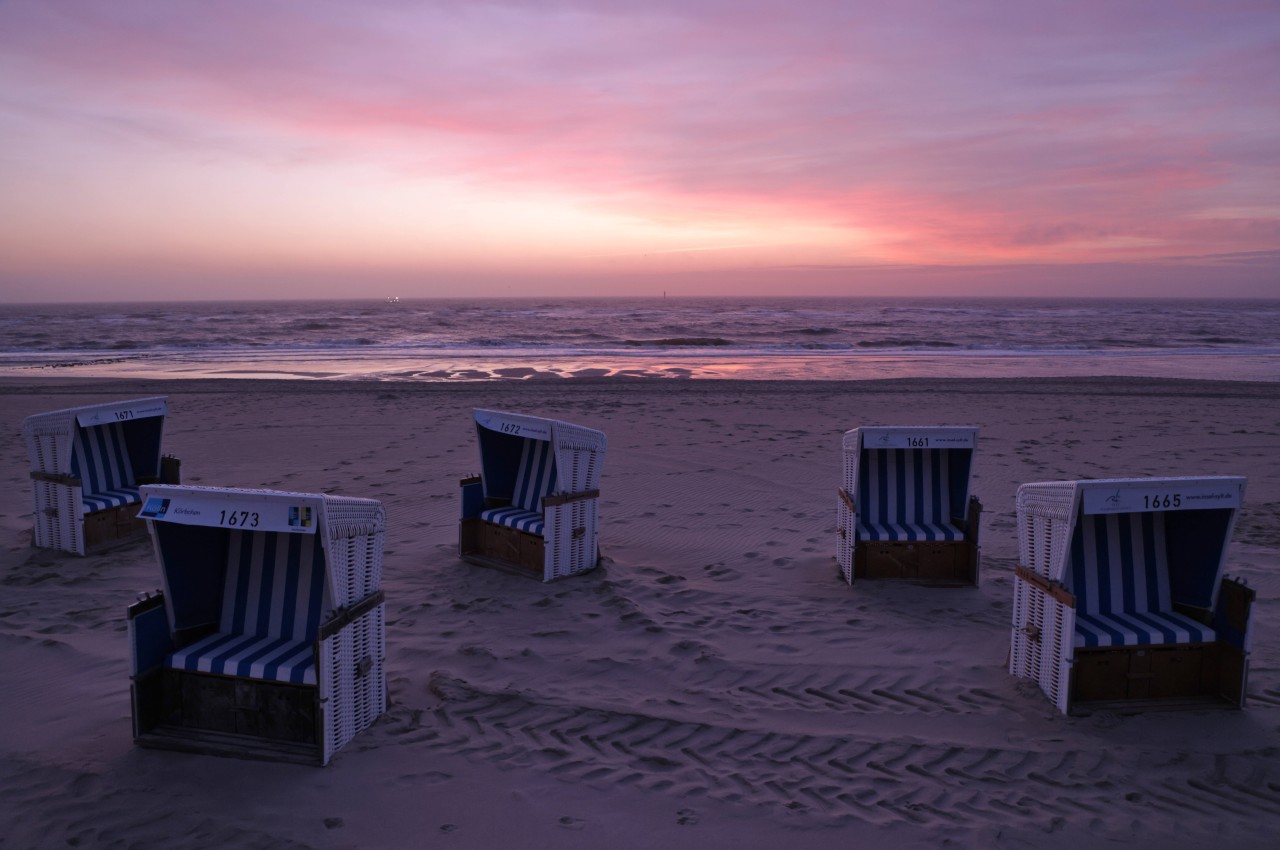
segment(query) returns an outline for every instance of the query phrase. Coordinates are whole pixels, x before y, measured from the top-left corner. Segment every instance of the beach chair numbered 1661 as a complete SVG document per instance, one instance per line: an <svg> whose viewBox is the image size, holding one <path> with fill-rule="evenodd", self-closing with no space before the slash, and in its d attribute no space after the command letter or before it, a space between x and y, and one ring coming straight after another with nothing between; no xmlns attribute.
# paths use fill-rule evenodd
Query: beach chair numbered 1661
<svg viewBox="0 0 1280 850"><path fill-rule="evenodd" d="M33 544L38 547L62 550L84 555L146 535L146 524L137 518L140 485L150 483L178 483L178 459L162 456L161 446L168 401L162 397L151 397L55 411L29 416L22 425L30 462L34 513Z"/></svg>
<svg viewBox="0 0 1280 850"><path fill-rule="evenodd" d="M1024 484L1016 493L1020 565L1016 567L1009 672L1035 681L1062 713L1084 713L1097 708L1134 708L1216 704L1237 707L1244 705L1254 591L1240 581L1223 577L1227 546L1245 488L1245 478L1236 477L1089 480Z"/></svg>
<svg viewBox="0 0 1280 850"><path fill-rule="evenodd" d="M837 561L844 579L852 585L854 579L900 579L931 584L977 585L981 504L970 492L970 478L978 429L971 427L941 426L917 427L895 426L891 427L862 427L846 432L843 438L843 482L837 498Z"/></svg>
<svg viewBox="0 0 1280 850"><path fill-rule="evenodd" d="M481 457L481 475L461 480L460 556L468 561L530 573L547 582L594 569L599 560L599 483L607 442L603 432L560 421L478 408L473 412Z"/></svg>
<svg viewBox="0 0 1280 850"><path fill-rule="evenodd" d="M135 741L144 746L327 765L333 754L385 711L387 699L385 660L385 603L381 588L384 512L380 502L316 494L198 487L144 486L141 516L149 522L164 590L131 606L127 612L132 661L132 702Z"/></svg>

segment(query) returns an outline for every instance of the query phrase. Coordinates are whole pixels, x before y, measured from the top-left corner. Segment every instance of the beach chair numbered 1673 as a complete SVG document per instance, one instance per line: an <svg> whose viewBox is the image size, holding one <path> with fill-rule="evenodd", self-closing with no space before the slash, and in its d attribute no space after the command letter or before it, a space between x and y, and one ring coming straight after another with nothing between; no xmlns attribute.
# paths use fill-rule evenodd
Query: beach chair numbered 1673
<svg viewBox="0 0 1280 850"><path fill-rule="evenodd" d="M1016 567L1009 672L1035 681L1062 713L1084 713L1097 708L1140 708L1216 704L1237 707L1244 705L1254 591L1239 581L1223 577L1228 543L1245 488L1245 478L1236 477L1089 480L1024 484L1016 493L1020 565Z"/></svg>
<svg viewBox="0 0 1280 850"><path fill-rule="evenodd" d="M142 515L150 525L164 590L131 606L127 614L131 650L134 739L143 746L327 765L333 754L385 711L387 699L385 664L385 601L380 587L385 522L382 504L374 500L263 490L144 486Z"/></svg>
<svg viewBox="0 0 1280 850"><path fill-rule="evenodd" d="M608 441L600 431L551 419L480 409L473 412L481 456L481 475L461 480L460 556L468 561L533 574L546 581L583 573L597 566L599 555L599 482Z"/></svg>
<svg viewBox="0 0 1280 850"><path fill-rule="evenodd" d="M891 427L862 427L846 432L843 438L843 482L837 497L837 561L843 578L852 585L855 578L896 579L943 585L977 585L981 504L970 492L970 476L978 429L952 426L895 426Z"/></svg>
<svg viewBox="0 0 1280 850"><path fill-rule="evenodd" d="M168 401L162 397L151 397L55 411L29 416L22 425L30 462L34 513L33 544L38 547L62 550L84 555L147 535L145 523L137 519L140 485L148 483L178 483L178 459L162 456L161 446Z"/></svg>

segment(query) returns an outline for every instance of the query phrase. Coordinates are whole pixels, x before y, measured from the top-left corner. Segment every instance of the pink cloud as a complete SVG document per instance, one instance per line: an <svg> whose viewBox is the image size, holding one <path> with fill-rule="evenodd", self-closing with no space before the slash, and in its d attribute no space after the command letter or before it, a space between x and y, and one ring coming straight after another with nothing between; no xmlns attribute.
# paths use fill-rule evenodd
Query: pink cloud
<svg viewBox="0 0 1280 850"><path fill-rule="evenodd" d="M1280 18L1270 4L1243 2L984 2L963 4L806 2L482 3L202 3L182 2L46 3L23 0L0 5L0 114L99 135L104 152L128 135L188 156L365 164L411 180L446 177L491 191L562 193L612 213L677 223L740 218L802 221L874 234L884 259L1075 261L1275 248L1280 160Z"/></svg>

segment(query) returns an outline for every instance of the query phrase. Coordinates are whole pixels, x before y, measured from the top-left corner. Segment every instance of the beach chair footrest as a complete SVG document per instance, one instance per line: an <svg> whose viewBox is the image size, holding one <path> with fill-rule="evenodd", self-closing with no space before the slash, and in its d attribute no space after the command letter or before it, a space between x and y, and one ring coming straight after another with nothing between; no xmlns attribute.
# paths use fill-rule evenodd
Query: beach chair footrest
<svg viewBox="0 0 1280 850"><path fill-rule="evenodd" d="M1071 674L1071 701L1073 713L1086 713L1101 704L1120 701L1147 702L1221 701L1239 706L1241 689L1237 683L1243 669L1243 655L1217 643L1173 644L1130 647L1077 648Z"/></svg>
<svg viewBox="0 0 1280 850"><path fill-rule="evenodd" d="M948 542L860 541L855 545L854 562L854 578L907 580L922 583L968 585L976 584L976 559L974 555L974 544L966 540Z"/></svg>
<svg viewBox="0 0 1280 850"><path fill-rule="evenodd" d="M133 502L87 513L84 516L84 532L85 548L87 552L99 551L113 546L147 537L146 521L136 518L141 503Z"/></svg>
<svg viewBox="0 0 1280 850"><path fill-rule="evenodd" d="M163 723L182 729L247 736L256 739L316 745L319 741L319 692L317 687L177 670L165 670L161 678Z"/></svg>
<svg viewBox="0 0 1280 850"><path fill-rule="evenodd" d="M224 733L186 728L164 723L135 738L135 743L142 747L191 753L300 764L321 765L322 749L317 745L278 741L231 733Z"/></svg>
<svg viewBox="0 0 1280 850"><path fill-rule="evenodd" d="M495 562L521 572L543 577L545 565L545 542L542 536L475 518L462 519L460 534L461 554L463 558L479 563L491 564Z"/></svg>

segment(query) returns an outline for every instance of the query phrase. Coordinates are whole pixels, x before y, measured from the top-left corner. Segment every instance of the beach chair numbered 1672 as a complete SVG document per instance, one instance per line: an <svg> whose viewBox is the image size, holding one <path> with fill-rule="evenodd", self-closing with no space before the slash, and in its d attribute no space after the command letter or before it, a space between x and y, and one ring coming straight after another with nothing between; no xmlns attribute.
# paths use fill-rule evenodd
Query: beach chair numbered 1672
<svg viewBox="0 0 1280 850"><path fill-rule="evenodd" d="M473 412L481 456L481 475L461 480L460 556L468 561L530 573L546 581L583 573L597 566L599 555L599 483L607 442L603 432L551 419L480 409Z"/></svg>
<svg viewBox="0 0 1280 850"><path fill-rule="evenodd" d="M33 544L38 547L62 550L84 555L147 535L145 523L137 519L140 485L150 483L178 483L178 459L162 456L161 446L168 401L162 397L150 397L55 411L29 416L22 425L30 462L34 513Z"/></svg>
<svg viewBox="0 0 1280 850"><path fill-rule="evenodd" d="M977 585L981 504L970 492L970 478L978 429L953 426L895 426L891 427L862 427L846 432L843 438L843 478L837 501L837 561L843 578L852 585L854 579L898 579L940 585Z"/></svg>
<svg viewBox="0 0 1280 850"><path fill-rule="evenodd" d="M1025 484L1016 493L1020 565L1016 567L1009 672L1036 681L1061 713L1084 713L1099 708L1141 708L1215 704L1236 707L1244 705L1254 591L1240 581L1223 577L1227 546L1246 485L1243 477L1090 480Z"/></svg>
<svg viewBox="0 0 1280 850"><path fill-rule="evenodd" d="M131 606L127 612L132 661L132 698L135 741L144 746L327 765L334 753L384 712L387 700L385 665L385 601L380 587L385 522L382 504L374 500L263 490L144 486L141 516L149 522L164 590Z"/></svg>

